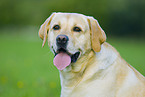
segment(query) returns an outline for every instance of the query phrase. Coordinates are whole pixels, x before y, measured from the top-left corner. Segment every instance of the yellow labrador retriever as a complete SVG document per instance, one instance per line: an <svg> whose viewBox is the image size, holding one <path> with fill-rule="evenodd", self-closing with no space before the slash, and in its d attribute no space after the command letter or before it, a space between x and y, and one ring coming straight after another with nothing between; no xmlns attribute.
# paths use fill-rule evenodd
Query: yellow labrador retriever
<svg viewBox="0 0 145 97"><path fill-rule="evenodd" d="M97 20L92 17L80 14L74 13L53 13L41 26L39 31L39 35L43 42L43 47L47 39L49 46L51 50L55 55L54 60L53 59L54 64L60 72L61 85L62 89L61 90L61 97L145 97L145 78L140 73L127 63L111 45L106 42L106 37L105 33L99 25Z"/></svg>

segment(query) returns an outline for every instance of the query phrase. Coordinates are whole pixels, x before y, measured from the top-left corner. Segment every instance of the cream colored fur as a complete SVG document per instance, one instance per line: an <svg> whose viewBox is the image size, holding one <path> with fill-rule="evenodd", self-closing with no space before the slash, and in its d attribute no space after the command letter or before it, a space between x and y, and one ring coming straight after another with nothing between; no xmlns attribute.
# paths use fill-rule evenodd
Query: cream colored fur
<svg viewBox="0 0 145 97"><path fill-rule="evenodd" d="M69 40L67 48L70 53L73 54L78 51L82 52L81 53L78 59L75 63L71 63L68 67L61 71L60 70L61 88L61 97L145 97L145 78L136 70L127 63L111 45L106 42L105 43L106 37L105 33L102 29L98 23L93 17L89 17L81 14L71 13L53 13L40 28L39 33L40 37L44 40L43 43L44 46L47 36L48 36L48 44L53 53L56 49L57 51L56 38L58 35L63 34L67 35L69 38ZM76 32L72 31L72 30L74 26L78 26L83 30L80 32ZM55 31L52 29L54 25L60 24L61 29L57 31ZM47 33L48 30L48 34Z"/></svg>

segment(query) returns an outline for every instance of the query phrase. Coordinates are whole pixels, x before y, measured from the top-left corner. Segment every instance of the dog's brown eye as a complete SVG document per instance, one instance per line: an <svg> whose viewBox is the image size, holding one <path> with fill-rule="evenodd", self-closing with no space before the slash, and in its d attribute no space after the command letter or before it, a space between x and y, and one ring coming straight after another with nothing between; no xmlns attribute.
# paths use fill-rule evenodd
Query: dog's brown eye
<svg viewBox="0 0 145 97"><path fill-rule="evenodd" d="M74 26L73 31L78 32L82 31L81 30L79 27L75 27Z"/></svg>
<svg viewBox="0 0 145 97"><path fill-rule="evenodd" d="M58 25L56 25L52 28L55 30L59 30L60 28L60 26Z"/></svg>

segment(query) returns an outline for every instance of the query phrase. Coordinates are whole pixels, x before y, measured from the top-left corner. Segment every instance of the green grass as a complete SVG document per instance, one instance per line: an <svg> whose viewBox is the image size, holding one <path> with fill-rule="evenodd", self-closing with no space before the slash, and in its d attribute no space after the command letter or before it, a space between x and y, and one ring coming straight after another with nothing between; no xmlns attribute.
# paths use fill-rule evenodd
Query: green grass
<svg viewBox="0 0 145 97"><path fill-rule="evenodd" d="M59 73L57 69L53 66L53 55L49 50L47 43L44 48L41 47L42 41L38 36L37 31L38 33L38 28L32 27L26 27L26 28L5 29L1 29L0 32L0 97L59 97L60 93L60 86ZM145 52L145 40L131 39L122 39L112 38L114 39L109 38L108 40L120 53L123 58L134 67L144 75L145 75L145 56L144 58Z"/></svg>

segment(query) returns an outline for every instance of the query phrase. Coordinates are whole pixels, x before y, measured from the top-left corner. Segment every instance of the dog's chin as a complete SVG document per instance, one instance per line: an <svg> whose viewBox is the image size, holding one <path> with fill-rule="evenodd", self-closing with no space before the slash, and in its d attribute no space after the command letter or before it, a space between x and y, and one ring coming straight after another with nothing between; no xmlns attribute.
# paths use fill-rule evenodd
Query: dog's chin
<svg viewBox="0 0 145 97"><path fill-rule="evenodd" d="M65 53L70 56L71 60L71 63L75 63L78 59L80 55L80 51L78 51L73 54L72 54L67 50L63 48L59 48L57 51L53 50L55 54L55 56L60 53Z"/></svg>

